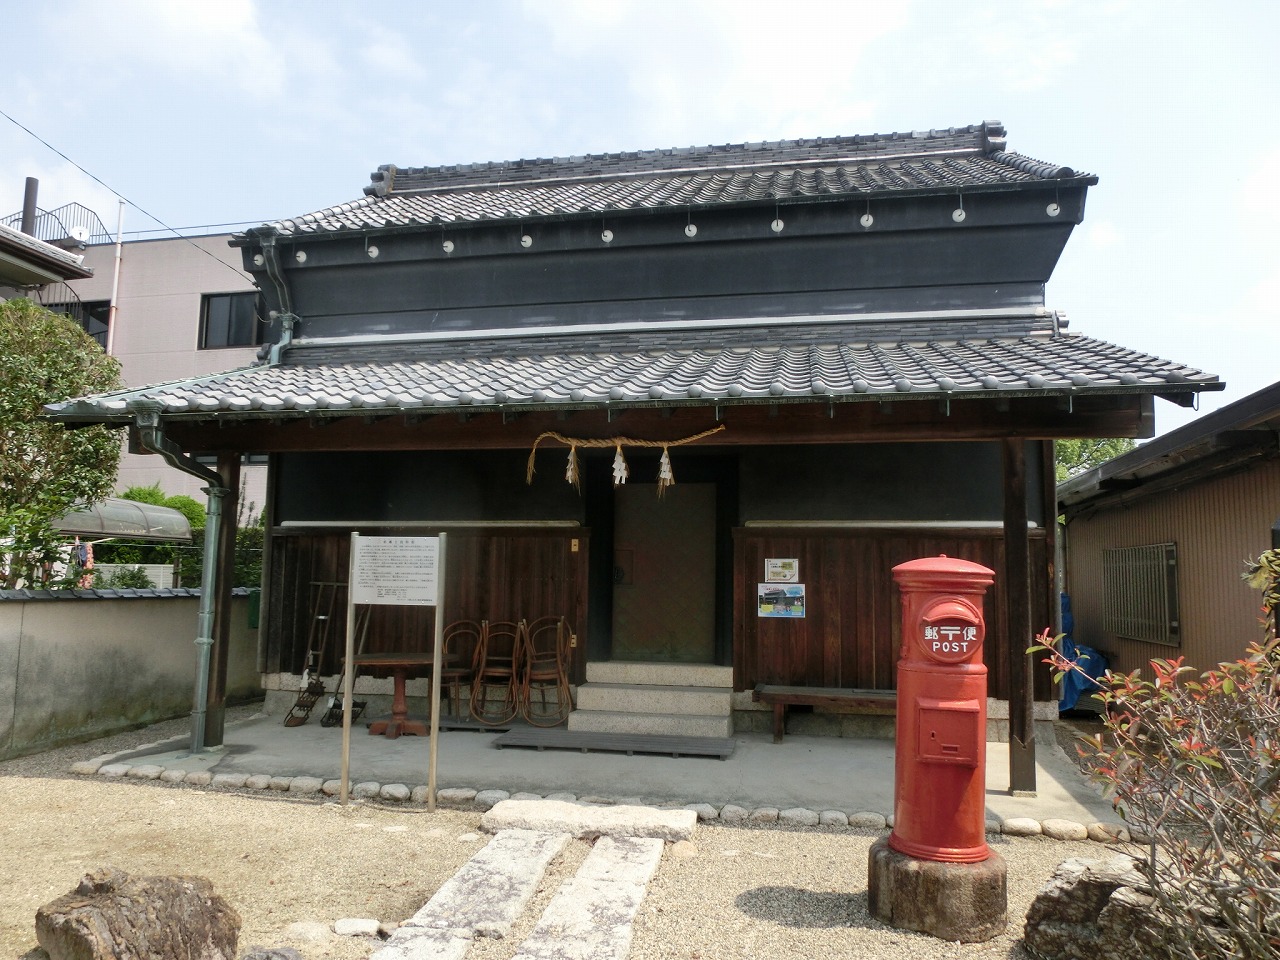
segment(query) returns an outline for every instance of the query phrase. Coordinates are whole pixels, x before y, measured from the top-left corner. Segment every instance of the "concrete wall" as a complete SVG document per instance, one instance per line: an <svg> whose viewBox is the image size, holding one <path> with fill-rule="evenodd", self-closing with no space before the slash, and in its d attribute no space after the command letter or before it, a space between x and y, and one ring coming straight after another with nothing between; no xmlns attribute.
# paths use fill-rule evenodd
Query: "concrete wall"
<svg viewBox="0 0 1280 960"><path fill-rule="evenodd" d="M0 599L0 760L191 713L195 680L198 597L190 590L174 596L118 597L111 591L94 591L94 596L27 599ZM258 631L248 628L248 597L233 597L227 691L229 703L261 697L261 680L256 668Z"/></svg>
<svg viewBox="0 0 1280 960"><path fill-rule="evenodd" d="M125 386L135 387L213 373L249 365L255 359L257 347L199 350L201 295L254 290L251 279L240 271L241 253L228 245L229 233L206 236L133 241L123 244L113 354L120 360ZM123 454L116 489L159 482L167 495L186 494L204 504L203 481L168 466L159 456ZM95 277L67 284L83 301L109 300L114 272L115 244L92 245L85 250L85 265L95 270ZM242 470L246 501L254 502L259 513L265 505L265 466L248 466ZM56 296L51 290L44 299Z"/></svg>

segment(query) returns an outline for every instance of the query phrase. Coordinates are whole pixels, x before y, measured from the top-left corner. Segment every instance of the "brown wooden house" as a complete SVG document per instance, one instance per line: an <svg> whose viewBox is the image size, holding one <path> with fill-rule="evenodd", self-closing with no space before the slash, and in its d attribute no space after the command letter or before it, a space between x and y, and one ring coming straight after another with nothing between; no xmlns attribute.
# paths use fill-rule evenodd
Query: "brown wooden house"
<svg viewBox="0 0 1280 960"><path fill-rule="evenodd" d="M1206 415L1060 485L1057 494L1066 525L1064 549L1066 588L1072 598L1075 641L1106 652L1111 668L1127 673L1146 668L1151 659L1185 657L1187 664L1201 670L1244 656L1247 646L1260 640L1261 593L1241 580L1244 564L1280 541L1280 386L1279 382Z"/></svg>
<svg viewBox="0 0 1280 960"><path fill-rule="evenodd" d="M998 574L987 608L992 697L1014 701L1013 739L1029 741L1026 639L1050 618L1053 498L1051 437L1150 435L1154 397L1189 405L1197 391L1221 387L1212 375L1073 333L1044 302L1044 286L1083 208L1093 176L1010 152L998 123L956 129L424 168L380 167L360 200L250 230L235 239L271 307L269 345L252 368L59 405L58 418L146 428L178 454L216 454L227 484L242 453L270 455L269 552L262 671L296 677L304 667L310 583L343 578L349 533L450 532L448 617L507 619L565 614L579 637L571 667L580 698L571 725L631 713L670 734L676 691L693 702L719 684L727 695L693 711L744 724L756 682L892 689L899 631L892 565L940 552L991 565ZM376 646L426 649L429 615L389 613L371 631ZM803 615L771 616L763 597L767 569L787 569L804 588ZM659 495L664 454L676 481ZM565 481L572 448L576 483Z"/></svg>

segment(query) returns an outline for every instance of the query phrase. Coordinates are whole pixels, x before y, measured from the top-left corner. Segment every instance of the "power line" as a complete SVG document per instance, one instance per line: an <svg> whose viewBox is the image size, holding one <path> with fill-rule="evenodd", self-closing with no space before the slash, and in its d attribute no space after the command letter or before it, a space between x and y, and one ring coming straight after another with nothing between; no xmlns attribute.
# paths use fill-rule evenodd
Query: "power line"
<svg viewBox="0 0 1280 960"><path fill-rule="evenodd" d="M47 148L104 188L120 200L149 218L176 237L189 243L199 251L233 272L240 278L252 278L244 271L232 266L198 245L190 238L185 236L148 211L124 196L27 127L5 112L0 108L0 115L12 123Z"/></svg>

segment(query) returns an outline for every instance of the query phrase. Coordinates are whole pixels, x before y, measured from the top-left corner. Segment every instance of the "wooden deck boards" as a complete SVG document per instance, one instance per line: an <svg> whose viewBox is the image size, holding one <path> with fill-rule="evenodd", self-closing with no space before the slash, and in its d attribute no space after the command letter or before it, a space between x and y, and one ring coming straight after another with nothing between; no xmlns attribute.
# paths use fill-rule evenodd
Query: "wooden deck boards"
<svg viewBox="0 0 1280 960"><path fill-rule="evenodd" d="M498 748L513 747L532 747L539 750L558 749L588 751L621 752L629 755L640 754L710 757L726 760L733 752L736 743L732 738L629 734L569 730L556 728L513 729L493 741Z"/></svg>

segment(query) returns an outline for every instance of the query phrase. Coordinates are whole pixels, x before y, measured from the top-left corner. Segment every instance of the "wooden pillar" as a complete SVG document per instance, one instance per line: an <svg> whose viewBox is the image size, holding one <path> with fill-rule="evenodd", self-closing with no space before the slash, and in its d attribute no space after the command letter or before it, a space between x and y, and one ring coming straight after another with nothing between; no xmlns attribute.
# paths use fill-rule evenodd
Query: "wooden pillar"
<svg viewBox="0 0 1280 960"><path fill-rule="evenodd" d="M205 747L221 746L223 742L225 715L225 702L231 626L231 599L235 573L235 550L239 508L240 454L224 454L219 457L217 470L229 492L224 501L220 530L206 531L205 536L218 536L217 561L218 572L215 588L209 686L206 700Z"/></svg>
<svg viewBox="0 0 1280 960"><path fill-rule="evenodd" d="M1004 490L1004 582L1009 708L1010 793L1035 793L1036 781L1031 657L1025 652L1031 641L1030 572L1025 441L1016 437L1001 440Z"/></svg>

